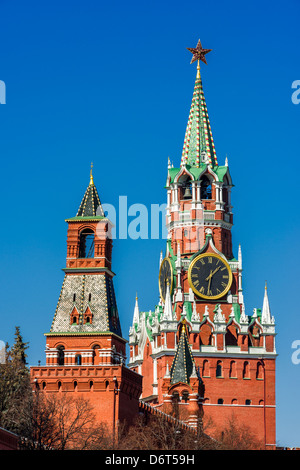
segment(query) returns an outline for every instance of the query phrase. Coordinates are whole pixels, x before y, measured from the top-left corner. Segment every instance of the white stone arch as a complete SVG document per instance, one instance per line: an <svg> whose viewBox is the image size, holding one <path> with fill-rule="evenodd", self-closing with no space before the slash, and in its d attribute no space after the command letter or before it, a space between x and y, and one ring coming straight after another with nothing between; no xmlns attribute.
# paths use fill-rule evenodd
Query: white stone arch
<svg viewBox="0 0 300 470"><path fill-rule="evenodd" d="M181 169L174 179L174 183L178 183L181 176L185 174L189 176L193 182L195 179L195 178L191 172L185 167L182 167Z"/></svg>
<svg viewBox="0 0 300 470"><path fill-rule="evenodd" d="M197 179L199 182L203 176L207 173L209 174L210 179L213 178L213 180L218 182L219 180L218 176L217 175L212 169L210 166L205 167L203 170L199 175Z"/></svg>

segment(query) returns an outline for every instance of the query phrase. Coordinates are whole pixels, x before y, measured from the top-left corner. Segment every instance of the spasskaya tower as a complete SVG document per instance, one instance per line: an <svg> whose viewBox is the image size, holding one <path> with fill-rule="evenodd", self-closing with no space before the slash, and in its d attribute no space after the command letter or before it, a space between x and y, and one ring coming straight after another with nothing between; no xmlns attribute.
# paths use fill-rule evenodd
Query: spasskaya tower
<svg viewBox="0 0 300 470"><path fill-rule="evenodd" d="M266 285L262 306L249 311L244 302L242 279L243 269L241 245L236 250L238 254L235 258L232 241L233 209L231 202L232 181L227 156L221 166L218 161L205 99L200 71L200 62L206 63L206 54L211 50L202 48L200 40L195 48L189 48L193 55L191 63L197 62L197 73L179 168L168 163L166 187L167 193L166 225L168 232L165 254L161 254L158 278L159 297L154 309L140 312L137 297L135 304L132 326L129 333L130 355L129 368L143 375L142 400L167 413L174 413L191 426L197 427L210 420L214 424L210 434L216 433L230 416L234 416L237 422L250 424L257 437L266 448L272 449L276 447L275 426L275 320L271 315Z"/></svg>

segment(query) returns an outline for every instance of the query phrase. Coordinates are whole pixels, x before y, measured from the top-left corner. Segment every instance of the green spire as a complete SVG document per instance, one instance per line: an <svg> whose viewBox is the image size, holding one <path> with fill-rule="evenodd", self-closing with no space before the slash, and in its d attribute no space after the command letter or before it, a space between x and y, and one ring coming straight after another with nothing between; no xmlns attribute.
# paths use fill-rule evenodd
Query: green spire
<svg viewBox="0 0 300 470"><path fill-rule="evenodd" d="M181 166L188 164L189 165L199 167L201 162L214 166L218 165L214 143L204 94L200 72L200 61L198 60L196 81L195 82L194 90L184 142L181 162Z"/></svg>
<svg viewBox="0 0 300 470"><path fill-rule="evenodd" d="M194 362L188 341L186 330L185 320L183 320L182 325L181 334L178 346L175 354L170 373L171 377L171 383L174 384L180 382L188 384L189 383L189 379L193 371Z"/></svg>

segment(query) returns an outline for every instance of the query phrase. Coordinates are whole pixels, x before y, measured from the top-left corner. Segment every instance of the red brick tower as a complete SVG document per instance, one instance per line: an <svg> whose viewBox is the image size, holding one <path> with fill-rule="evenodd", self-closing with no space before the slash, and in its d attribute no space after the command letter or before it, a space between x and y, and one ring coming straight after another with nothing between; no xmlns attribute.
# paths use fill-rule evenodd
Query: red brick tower
<svg viewBox="0 0 300 470"><path fill-rule="evenodd" d="M233 255L231 231L233 224L231 197L232 182L227 157L224 166L218 165L200 74L200 60L206 63L205 54L210 51L203 49L199 40L196 49L190 49L193 54L192 62L198 62L193 98L185 136L180 169L168 165L166 221L168 236L165 258L160 260L159 282L160 300L153 311L139 312L137 299L129 338L130 350L130 367L144 376L142 399L168 412L175 407L183 419L196 426L199 417L213 420L215 432L232 416L239 422L251 425L258 438L268 449L275 448L275 323L270 311L266 288L262 309L254 308L253 314L247 315L243 297L242 280L242 253L239 245L237 260Z"/></svg>
<svg viewBox="0 0 300 470"><path fill-rule="evenodd" d="M66 220L68 224L67 247L67 256L64 280L50 331L46 335L46 366L31 367L31 378L34 385L47 393L67 393L73 396L81 395L90 400L100 422L106 423L111 430L115 430L119 420L130 421L138 412L138 400L141 393L142 377L125 366L125 353L126 341L122 335L113 283L114 274L111 269L112 241L110 236L111 222L105 217L91 171L90 183L85 193L76 216Z"/></svg>

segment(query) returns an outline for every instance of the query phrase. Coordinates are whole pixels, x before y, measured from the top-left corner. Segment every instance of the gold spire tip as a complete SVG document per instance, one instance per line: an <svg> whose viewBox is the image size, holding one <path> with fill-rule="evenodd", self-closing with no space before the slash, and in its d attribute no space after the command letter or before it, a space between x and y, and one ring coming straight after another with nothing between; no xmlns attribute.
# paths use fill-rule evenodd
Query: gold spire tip
<svg viewBox="0 0 300 470"><path fill-rule="evenodd" d="M94 185L93 175L92 172L93 166L93 162L91 162L90 177L90 185Z"/></svg>
<svg viewBox="0 0 300 470"><path fill-rule="evenodd" d="M199 79L201 78L200 73L200 60L198 60L197 63L197 74L196 78Z"/></svg>

